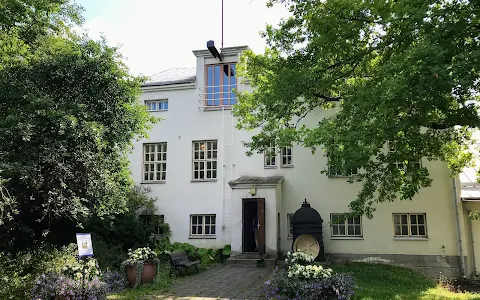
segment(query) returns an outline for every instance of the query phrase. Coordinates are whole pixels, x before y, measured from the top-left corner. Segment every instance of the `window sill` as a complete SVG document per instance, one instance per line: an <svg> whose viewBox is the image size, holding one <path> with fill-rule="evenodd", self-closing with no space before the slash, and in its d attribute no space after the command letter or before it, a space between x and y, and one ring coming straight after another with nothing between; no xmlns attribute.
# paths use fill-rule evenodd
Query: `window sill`
<svg viewBox="0 0 480 300"><path fill-rule="evenodd" d="M206 179L202 180L198 179L200 180L193 180L189 181L192 183L207 182L217 182L217 179Z"/></svg>
<svg viewBox="0 0 480 300"><path fill-rule="evenodd" d="M328 178L334 179L338 178L343 179L347 179L351 177L358 177L359 175L357 174L355 175L350 176L348 175L337 175L339 176L328 175Z"/></svg>
<svg viewBox="0 0 480 300"><path fill-rule="evenodd" d="M281 168L292 168L295 166L291 165L282 165Z"/></svg>
<svg viewBox="0 0 480 300"><path fill-rule="evenodd" d="M342 237L343 236L334 236L336 237L331 237L331 240L364 240L364 238L359 236L357 237L350 236L346 236Z"/></svg>
<svg viewBox="0 0 480 300"><path fill-rule="evenodd" d="M393 240L402 241L429 241L429 238L427 237L394 237Z"/></svg>
<svg viewBox="0 0 480 300"><path fill-rule="evenodd" d="M264 169L277 169L277 166L264 166Z"/></svg>
<svg viewBox="0 0 480 300"><path fill-rule="evenodd" d="M189 238L190 239L216 239L216 236L215 235L209 236L203 235L205 236L198 235L200 236L194 236L190 235Z"/></svg>
<svg viewBox="0 0 480 300"><path fill-rule="evenodd" d="M169 110L147 110L147 112L164 112Z"/></svg>
<svg viewBox="0 0 480 300"><path fill-rule="evenodd" d="M293 239L293 236L287 236L287 239Z"/></svg>
<svg viewBox="0 0 480 300"><path fill-rule="evenodd" d="M166 181L142 181L141 184L166 184Z"/></svg>

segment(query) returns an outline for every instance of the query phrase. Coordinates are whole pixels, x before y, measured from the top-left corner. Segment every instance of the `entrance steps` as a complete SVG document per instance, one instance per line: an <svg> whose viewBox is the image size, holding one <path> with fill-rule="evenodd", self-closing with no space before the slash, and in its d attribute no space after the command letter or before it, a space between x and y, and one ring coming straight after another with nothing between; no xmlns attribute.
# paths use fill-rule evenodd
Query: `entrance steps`
<svg viewBox="0 0 480 300"><path fill-rule="evenodd" d="M243 265L256 266L260 259L260 255L257 253L240 253L242 254L233 255L229 258L227 259L226 263L229 265ZM277 259L267 254L265 255L264 256L264 262L266 267L274 267L276 264Z"/></svg>

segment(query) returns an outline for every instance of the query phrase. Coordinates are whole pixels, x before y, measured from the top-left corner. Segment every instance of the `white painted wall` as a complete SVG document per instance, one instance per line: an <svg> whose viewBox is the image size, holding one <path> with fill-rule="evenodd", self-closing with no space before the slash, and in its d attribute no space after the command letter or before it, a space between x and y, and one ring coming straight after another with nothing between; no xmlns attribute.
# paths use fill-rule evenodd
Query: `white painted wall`
<svg viewBox="0 0 480 300"><path fill-rule="evenodd" d="M167 179L165 184L145 184L153 189L150 195L157 198L157 206L160 214L164 214L172 229L172 240L191 243L203 247L220 247L231 243L233 250L241 251L241 198L248 196L246 190L231 191L228 181L244 175L259 176L281 175L285 178L277 194L274 190L261 190L258 196L273 200L267 206L268 219L267 247L276 248L276 212L280 212L281 228L280 244L283 251L290 251L292 240L287 238L287 213L295 213L305 198L317 209L324 221L324 240L326 253L356 253L458 255L454 214L452 199L452 186L447 167L444 163L421 161L429 170L434 180L432 187L426 188L412 201L401 201L379 204L373 220L363 219L363 239L332 239L328 224L330 213L341 213L347 210L349 202L355 198L360 187L359 183L349 184L345 178L329 178L319 172L327 165L321 149L314 154L310 150L297 146L293 148L293 168L283 168L265 169L262 153L247 157L241 142L250 140L252 133L233 129L230 111L204 111L198 109L199 92L204 80L204 64L215 62L212 58L198 57L197 62L197 85L178 90L161 89L146 92L141 96L141 100L169 98L169 111L153 113L167 119L154 126L149 138L137 142L131 157L133 177L141 185L142 175L142 142L168 142ZM218 180L214 182L192 182L192 140L218 139L219 161ZM427 213L428 240L394 240L392 213L415 213ZM217 214L217 239L189 239L189 214ZM329 112L316 111L305 119L306 124L314 124ZM229 57L226 61L234 61L235 57ZM238 89L249 89L246 85Z"/></svg>

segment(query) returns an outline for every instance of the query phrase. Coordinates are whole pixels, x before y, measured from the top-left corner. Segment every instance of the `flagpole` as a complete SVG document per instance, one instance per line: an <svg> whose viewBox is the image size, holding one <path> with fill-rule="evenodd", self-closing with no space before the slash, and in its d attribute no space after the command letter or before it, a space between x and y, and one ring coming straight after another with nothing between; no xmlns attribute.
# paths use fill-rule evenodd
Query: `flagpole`
<svg viewBox="0 0 480 300"><path fill-rule="evenodd" d="M224 46L224 0L221 0L221 32L221 48L225 47Z"/></svg>

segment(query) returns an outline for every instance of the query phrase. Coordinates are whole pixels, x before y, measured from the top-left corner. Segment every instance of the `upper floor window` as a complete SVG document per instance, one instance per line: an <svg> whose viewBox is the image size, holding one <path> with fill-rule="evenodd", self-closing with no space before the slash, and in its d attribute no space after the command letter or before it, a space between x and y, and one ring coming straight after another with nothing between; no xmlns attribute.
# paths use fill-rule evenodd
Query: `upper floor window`
<svg viewBox="0 0 480 300"><path fill-rule="evenodd" d="M143 176L144 181L165 181L166 179L167 143L158 143L156 144L144 144L143 147L144 156L143 163L144 169L143 167L144 178Z"/></svg>
<svg viewBox="0 0 480 300"><path fill-rule="evenodd" d="M165 99L161 100L146 100L145 103L146 106L148 111L164 111L168 110L168 99Z"/></svg>
<svg viewBox="0 0 480 300"><path fill-rule="evenodd" d="M276 167L276 148L274 143L272 143L265 149L264 154L264 166L267 167Z"/></svg>
<svg viewBox="0 0 480 300"><path fill-rule="evenodd" d="M193 141L193 180L212 180L217 178L217 143L216 139L211 141Z"/></svg>
<svg viewBox="0 0 480 300"><path fill-rule="evenodd" d="M389 154L394 153L396 152L397 148L397 142L395 141L389 140L388 143L388 150ZM401 161L397 161L393 163L397 168L398 169L405 170L406 172L407 166L407 164ZM409 166L414 169L420 169L421 167L421 160L417 161L410 162L408 163L408 167Z"/></svg>
<svg viewBox="0 0 480 300"><path fill-rule="evenodd" d="M208 107L216 107L231 106L236 103L236 95L232 90L237 88L236 69L236 63L225 63L227 64L206 65L206 101L205 105Z"/></svg>
<svg viewBox="0 0 480 300"><path fill-rule="evenodd" d="M282 167L291 167L293 166L292 157L292 147L290 146L286 146L288 147L282 147L281 150L281 163Z"/></svg>

